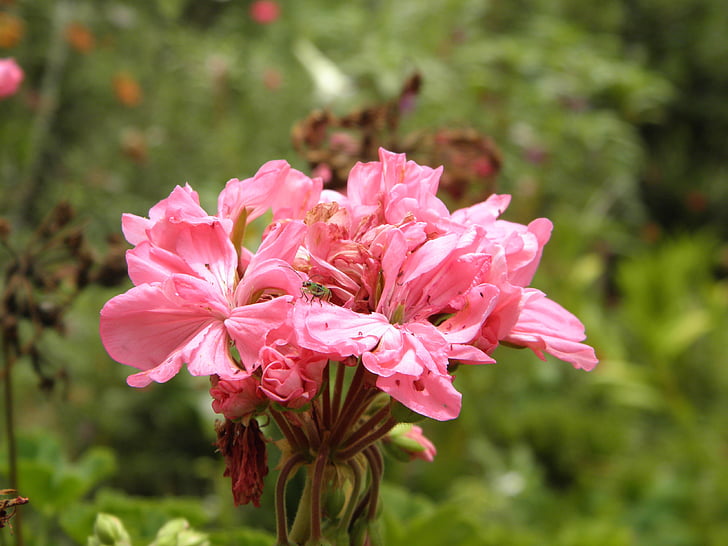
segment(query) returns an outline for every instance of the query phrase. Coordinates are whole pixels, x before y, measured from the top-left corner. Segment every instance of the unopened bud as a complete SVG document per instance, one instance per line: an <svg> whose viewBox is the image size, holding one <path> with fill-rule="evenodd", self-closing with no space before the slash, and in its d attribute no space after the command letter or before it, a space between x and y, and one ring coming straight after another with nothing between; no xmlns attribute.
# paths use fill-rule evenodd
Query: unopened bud
<svg viewBox="0 0 728 546"><path fill-rule="evenodd" d="M346 501L346 495L343 489L339 487L335 487L326 490L323 495L323 507L326 514L332 518L336 518L343 508Z"/></svg>
<svg viewBox="0 0 728 546"><path fill-rule="evenodd" d="M131 544L129 535L120 519L110 514L103 513L99 513L94 524L94 537L91 537L97 539L99 544L113 546L130 546Z"/></svg>
<svg viewBox="0 0 728 546"><path fill-rule="evenodd" d="M210 542L207 536L203 533L198 532L191 529L187 520L183 518L177 518L166 523L158 532L154 541L149 546L209 546Z"/></svg>
<svg viewBox="0 0 728 546"><path fill-rule="evenodd" d="M420 459L431 462L436 454L436 449L433 443L429 439L425 437L421 428L410 423L398 423L388 434L384 439L384 444L388 452L393 455L396 459L404 461L415 459Z"/></svg>

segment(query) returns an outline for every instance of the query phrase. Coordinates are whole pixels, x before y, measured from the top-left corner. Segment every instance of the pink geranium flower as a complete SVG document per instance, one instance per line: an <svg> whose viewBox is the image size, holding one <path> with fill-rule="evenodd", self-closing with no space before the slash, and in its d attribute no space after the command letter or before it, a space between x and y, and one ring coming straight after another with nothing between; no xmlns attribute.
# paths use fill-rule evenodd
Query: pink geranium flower
<svg viewBox="0 0 728 546"><path fill-rule="evenodd" d="M339 301L318 309L297 305L293 318L300 345L336 358L359 357L363 366L376 377L376 386L410 408L426 416L441 420L454 418L460 411L460 394L454 389L447 365L451 360L471 364L495 362L489 355L501 341L532 347L541 357L544 350L587 370L597 363L591 348L582 344L583 328L575 317L560 307L558 313L550 300L538 301L526 287L533 277L553 225L546 219L537 219L526 226L497 219L509 204L510 196L495 195L479 205L450 214L435 194L440 171L407 162L403 155L380 151L380 162L357 165L351 172L346 196L323 194L330 203L311 216L306 243L309 274L325 283ZM574 325L564 330L563 322Z"/></svg>
<svg viewBox="0 0 728 546"><path fill-rule="evenodd" d="M148 219L124 214L123 231L134 248L128 252L129 274L136 287L109 302L102 311L101 332L106 348L115 359L143 370L128 380L135 385L168 380L186 364L192 375L217 375L222 380L239 380L259 372L261 393L284 406L296 407L313 398L321 375L307 363L354 357L374 376L377 387L413 410L439 420L457 417L461 400L448 367L451 362L482 364L495 362L490 355L502 341L532 348L541 358L546 352L587 370L597 364L593 350L583 343L585 330L577 318L529 286L553 227L550 221L540 218L526 225L500 220L511 196L495 195L482 203L450 213L436 195L441 170L420 166L400 155L380 150L380 161L356 165L351 172L346 195L322 190L322 180L309 178L283 161L268 161L251 179L231 179L219 196L217 215L209 215L199 204L199 197L189 186L179 187L150 211ZM270 210L273 220L255 254L242 246L248 223ZM318 287L318 295L304 297L303 286Z"/></svg>
<svg viewBox="0 0 728 546"><path fill-rule="evenodd" d="M367 314L331 305L319 307L297 305L294 319L299 343L305 347L338 358L361 356L364 367L377 376L376 385L406 406L424 415L441 420L455 418L459 413L461 396L452 385L452 377L447 371L449 359L467 353L467 361L494 362L491 358L474 347L464 351L460 346L476 337L498 291L493 286L483 286L468 296L474 278L486 262L486 256L473 256L477 243L472 233L450 235L426 241L416 249L408 250L411 244L403 230L392 227L377 238L381 280L378 300L372 303L373 310ZM429 319L441 313L451 315L436 327Z"/></svg>
<svg viewBox="0 0 728 546"><path fill-rule="evenodd" d="M143 371L128 378L130 386L144 386L153 381L162 382L169 380L186 364L192 375L217 375L224 379L239 379L256 368L258 350L265 345L267 333L283 324L290 311L290 301L300 285L298 278L281 256L290 260L303 234L304 224L291 222L270 229L259 250L250 260L251 265L238 281L237 252L229 238L232 224L231 220L207 216L197 204L196 195L190 188L177 188L169 198L150 211L150 218L125 217L125 234L136 247L128 252L129 275L137 286L108 302L101 311L100 333L105 347L114 359ZM232 340L237 342L239 362L232 357L230 350Z"/></svg>
<svg viewBox="0 0 728 546"><path fill-rule="evenodd" d="M498 286L500 292L494 309L484 323L480 336L473 343L488 352L492 352L501 341L531 348L542 359L544 351L570 363L576 367L588 370L593 369L598 361L592 348L582 343L585 338L584 327L575 316L537 290L526 288L531 281L538 266L545 245L548 241L553 227L548 219L543 218L532 221L527 226L498 219L510 203L510 195L493 195L483 203L454 212L450 218L464 229L473 224L484 227L486 236L480 249L492 256L490 271L481 279Z"/></svg>

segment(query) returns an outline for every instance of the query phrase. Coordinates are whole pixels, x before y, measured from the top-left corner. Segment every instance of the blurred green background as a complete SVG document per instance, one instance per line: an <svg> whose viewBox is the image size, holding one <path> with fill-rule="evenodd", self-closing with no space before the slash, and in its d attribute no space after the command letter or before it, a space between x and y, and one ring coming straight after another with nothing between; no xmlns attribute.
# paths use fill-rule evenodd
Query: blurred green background
<svg viewBox="0 0 728 546"><path fill-rule="evenodd" d="M423 78L420 92L401 109L398 129L382 138L416 155L439 130L474 131L491 139L503 163L486 177L489 189L514 195L506 219L525 223L538 216L550 217L556 226L534 284L581 318L602 362L589 374L557 361L542 362L529 352L499 348L496 366L459 368L455 385L464 394L463 414L454 422L421 424L439 448L434 464L387 462L382 520L387 544L548 545L720 545L728 543L728 272L728 11L723 0L517 0L282 1L268 22L257 20L250 1L4 0L0 2L0 57L14 57L27 73L19 94L0 101L0 210L6 247L0 250L6 295L15 257L33 247L39 265L50 252L31 235L60 199L71 202L88 248L84 259L100 261L120 246L107 238L120 232L121 212L143 214L177 184L191 183L210 211L226 180L251 176L265 160L282 159L307 172L311 166L292 143L292 128L316 109L327 108L336 116L397 100L405 80L417 72ZM35 348L13 365L20 494L32 499L22 510L25 544L54 545L85 543L98 511L118 515L137 544L148 544L165 521L183 516L215 544L271 544L274 527L271 474L261 508L233 508L222 459L213 452L214 431L207 382L181 374L169 383L138 390L125 386L128 369L108 359L97 336L98 311L106 300L130 286L127 280L105 279L97 270L92 283L65 282L33 291L37 300L63 308L63 320L31 333L19 328ZM452 207L461 206L487 182L474 176L468 191L443 195ZM2 428L0 490L8 486L6 425ZM16 543L8 528L0 530L0 545Z"/></svg>

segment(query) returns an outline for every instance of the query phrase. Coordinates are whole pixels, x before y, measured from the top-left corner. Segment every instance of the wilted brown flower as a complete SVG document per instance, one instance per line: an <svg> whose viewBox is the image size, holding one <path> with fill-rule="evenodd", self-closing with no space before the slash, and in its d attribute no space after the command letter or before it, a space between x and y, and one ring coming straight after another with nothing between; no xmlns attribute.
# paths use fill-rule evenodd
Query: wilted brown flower
<svg viewBox="0 0 728 546"><path fill-rule="evenodd" d="M236 422L226 419L216 422L217 442L218 451L223 454L226 464L224 475L231 477L234 503L237 506L251 502L259 508L264 482L264 478L268 473L267 457L265 441L262 433L259 428L257 421L252 418L247 426L240 422Z"/></svg>

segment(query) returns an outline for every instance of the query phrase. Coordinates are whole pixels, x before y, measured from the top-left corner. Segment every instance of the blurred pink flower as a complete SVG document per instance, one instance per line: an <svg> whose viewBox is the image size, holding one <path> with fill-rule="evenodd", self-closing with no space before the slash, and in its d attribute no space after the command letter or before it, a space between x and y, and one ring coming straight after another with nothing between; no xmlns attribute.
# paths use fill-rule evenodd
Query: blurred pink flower
<svg viewBox="0 0 728 546"><path fill-rule="evenodd" d="M24 78L24 73L22 69L13 58L0 59L0 99L11 96L16 93Z"/></svg>
<svg viewBox="0 0 728 546"><path fill-rule="evenodd" d="M263 24L269 24L277 20L280 15L280 7L277 1L269 0L256 0L250 5L249 12L251 17L256 23Z"/></svg>

